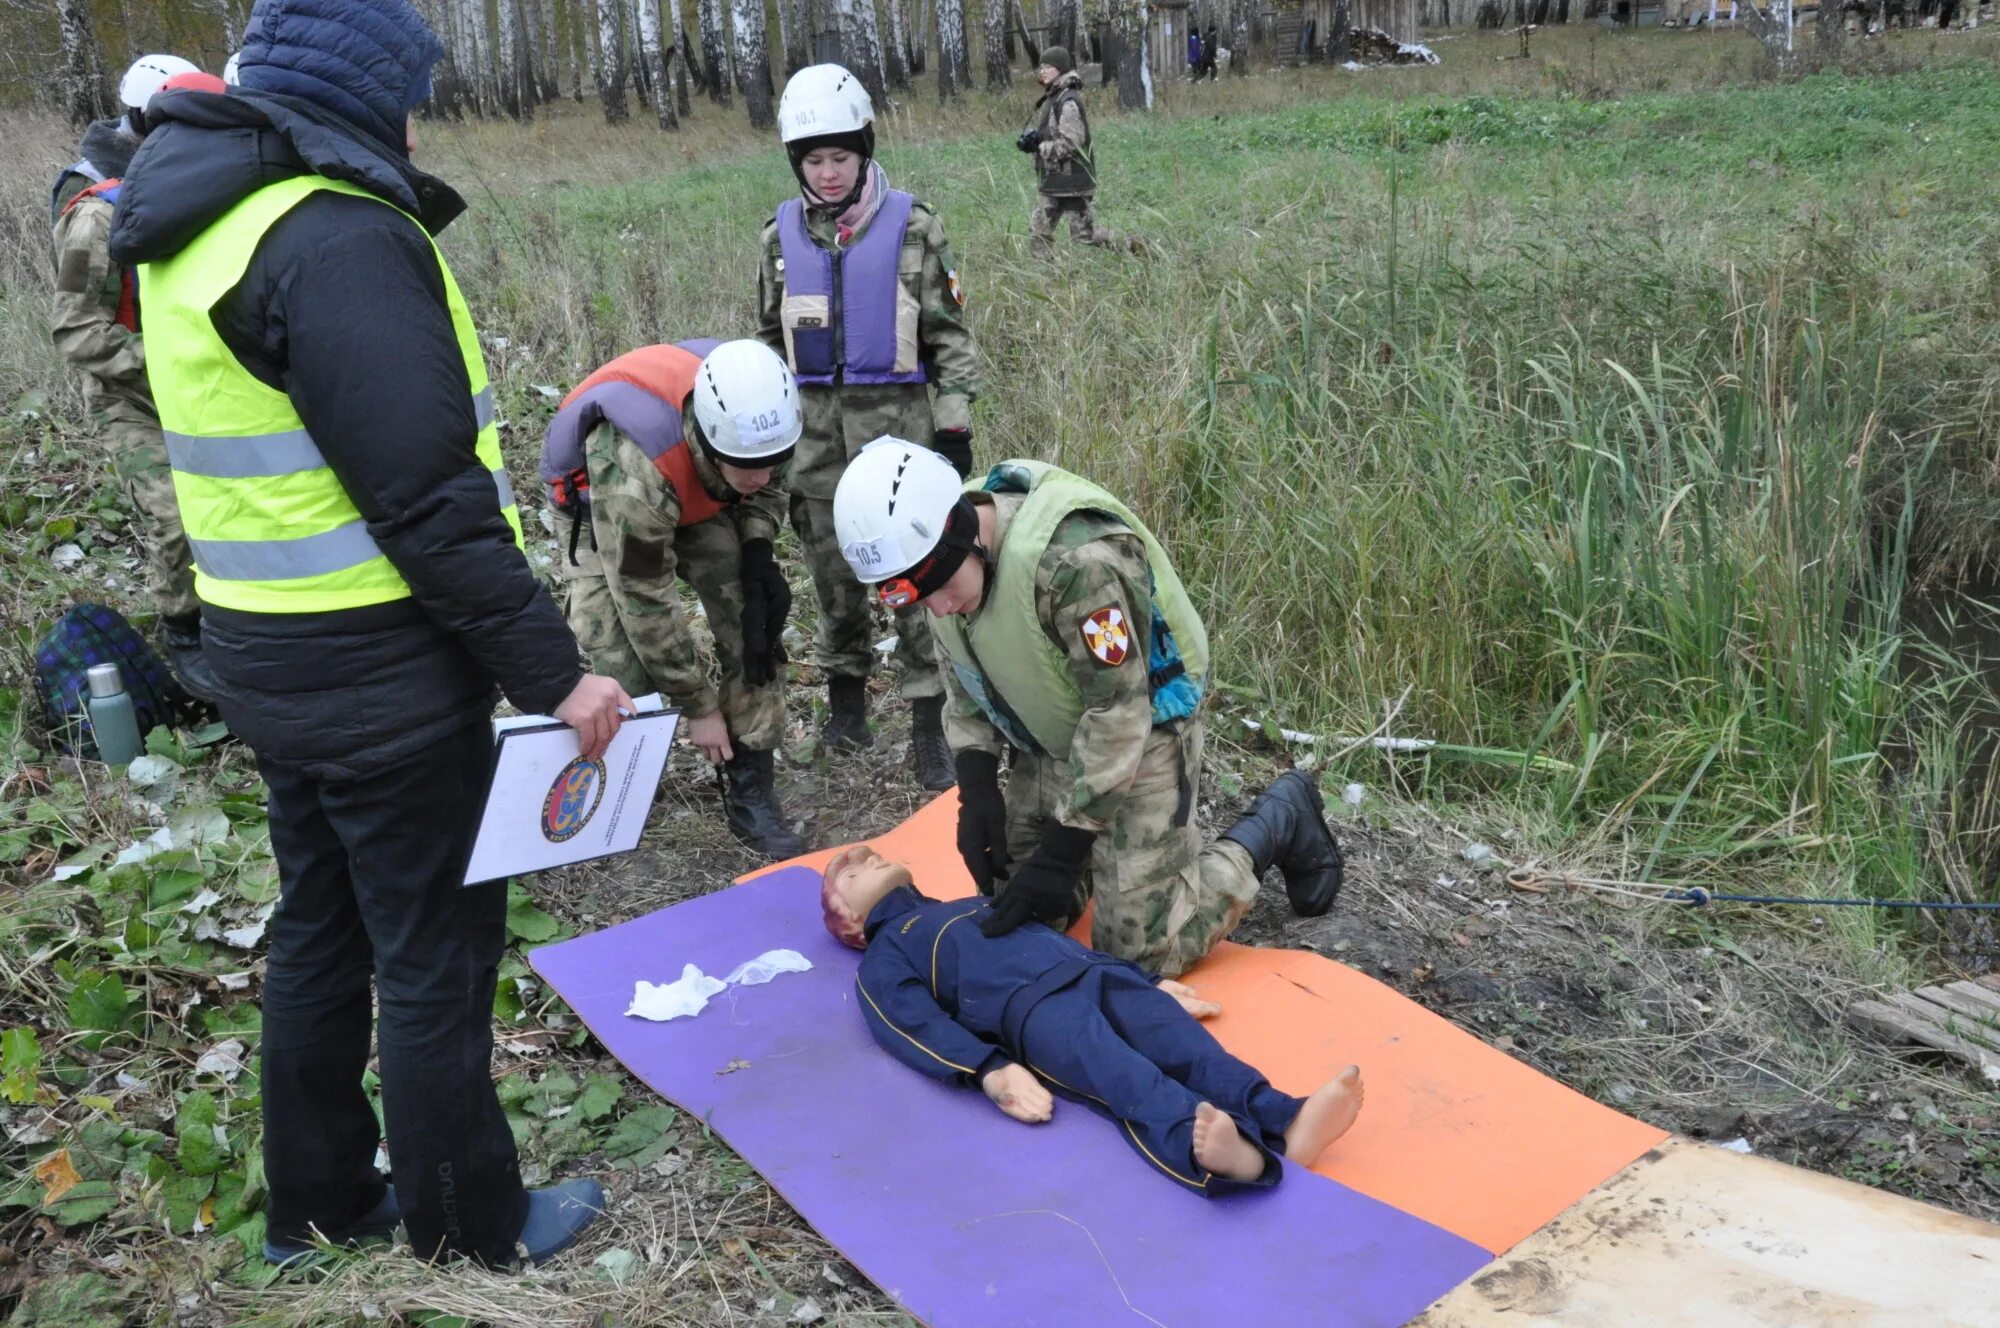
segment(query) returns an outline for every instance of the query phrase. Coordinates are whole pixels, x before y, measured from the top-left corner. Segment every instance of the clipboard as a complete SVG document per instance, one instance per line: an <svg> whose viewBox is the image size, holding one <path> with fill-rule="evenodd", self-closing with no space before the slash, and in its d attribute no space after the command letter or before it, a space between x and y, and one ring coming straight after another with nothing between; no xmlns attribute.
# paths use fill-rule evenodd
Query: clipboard
<svg viewBox="0 0 2000 1328"><path fill-rule="evenodd" d="M462 884L471 885L629 852L637 846L654 801L679 724L680 710L665 708L654 707L625 718L602 758L594 762L583 760L578 735L565 724L544 716L514 717L497 723L494 769Z"/></svg>

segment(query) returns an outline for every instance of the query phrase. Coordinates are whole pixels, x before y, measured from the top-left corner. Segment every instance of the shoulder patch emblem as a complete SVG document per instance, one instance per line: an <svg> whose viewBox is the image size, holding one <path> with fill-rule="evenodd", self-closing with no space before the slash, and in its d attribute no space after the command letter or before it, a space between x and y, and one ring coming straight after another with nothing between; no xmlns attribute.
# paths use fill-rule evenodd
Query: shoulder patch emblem
<svg viewBox="0 0 2000 1328"><path fill-rule="evenodd" d="M1093 657L1101 664L1108 667L1116 667L1124 661L1129 651L1129 636L1122 608L1108 604L1090 614L1081 625L1082 639Z"/></svg>
<svg viewBox="0 0 2000 1328"><path fill-rule="evenodd" d="M952 299L958 307L963 308L965 304L965 298L962 286L956 269L949 269L946 274L948 291Z"/></svg>

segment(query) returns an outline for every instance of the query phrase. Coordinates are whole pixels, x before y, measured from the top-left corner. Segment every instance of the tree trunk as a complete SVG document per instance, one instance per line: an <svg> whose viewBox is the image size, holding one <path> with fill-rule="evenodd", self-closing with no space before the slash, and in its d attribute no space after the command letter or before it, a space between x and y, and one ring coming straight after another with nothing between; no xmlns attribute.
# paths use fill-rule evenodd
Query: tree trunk
<svg viewBox="0 0 2000 1328"><path fill-rule="evenodd" d="M677 2L674 9L676 40L674 46L677 58L673 61L673 70L675 77L675 101L679 117L684 120L691 116L691 68L694 48L684 22L679 17Z"/></svg>
<svg viewBox="0 0 2000 1328"><path fill-rule="evenodd" d="M800 0L776 0L781 51L786 79L808 63L805 21Z"/></svg>
<svg viewBox="0 0 2000 1328"><path fill-rule="evenodd" d="M1009 21L1011 6L1008 0L985 0L984 31L986 90L996 93L1004 92L1011 87L1011 68L1009 56Z"/></svg>
<svg viewBox="0 0 2000 1328"><path fill-rule="evenodd" d="M514 0L496 0L493 55L493 65L495 76L495 101L499 113L519 119L524 109L520 91L519 30L518 13Z"/></svg>
<svg viewBox="0 0 2000 1328"><path fill-rule="evenodd" d="M906 28L901 0L884 0L888 31L888 39L885 47L884 76L888 85L895 89L907 89L910 84L911 74L909 63Z"/></svg>
<svg viewBox="0 0 2000 1328"><path fill-rule="evenodd" d="M641 42L641 56L653 87L653 103L660 128L665 131L676 131L680 127L675 113L671 73L672 51L662 40L662 0L636 0Z"/></svg>
<svg viewBox="0 0 2000 1328"><path fill-rule="evenodd" d="M1048 44L1065 46L1080 64L1086 55L1079 47L1080 25L1079 0L1054 0L1049 6L1050 31Z"/></svg>
<svg viewBox="0 0 2000 1328"><path fill-rule="evenodd" d="M776 125L772 102L772 82L767 40L767 25L764 0L731 0L731 14L734 43L734 64L738 89L742 94L749 121L753 128L767 129Z"/></svg>
<svg viewBox="0 0 2000 1328"><path fill-rule="evenodd" d="M1121 108L1132 110L1151 109L1151 84L1146 37L1147 7L1144 0L1117 0L1116 27L1119 47L1118 60L1118 100Z"/></svg>
<svg viewBox="0 0 2000 1328"><path fill-rule="evenodd" d="M597 88L607 123L622 123L629 118L629 110L626 98L626 83L629 76L623 0L597 0L599 56L597 70Z"/></svg>
<svg viewBox="0 0 2000 1328"><path fill-rule="evenodd" d="M879 33L873 0L837 0L835 10L842 63L860 79L872 98L880 101L886 93L881 57Z"/></svg>
<svg viewBox="0 0 2000 1328"><path fill-rule="evenodd" d="M970 85L970 64L965 31L964 0L936 0L938 34L939 72L939 89L941 101L953 99Z"/></svg>
<svg viewBox="0 0 2000 1328"><path fill-rule="evenodd" d="M708 94L711 100L725 107L731 105L730 76L721 0L698 0L697 17L702 33L702 49L705 68L704 75Z"/></svg>
<svg viewBox="0 0 2000 1328"><path fill-rule="evenodd" d="M102 53L95 34L88 0L59 0L57 7L58 23L63 50L62 93L65 110L73 124L82 127L110 112L113 101L106 95Z"/></svg>
<svg viewBox="0 0 2000 1328"><path fill-rule="evenodd" d="M933 47L932 25L935 14L935 5L927 0L911 0L914 6L910 29L910 38L907 48L910 72L913 80L926 71L929 55Z"/></svg>

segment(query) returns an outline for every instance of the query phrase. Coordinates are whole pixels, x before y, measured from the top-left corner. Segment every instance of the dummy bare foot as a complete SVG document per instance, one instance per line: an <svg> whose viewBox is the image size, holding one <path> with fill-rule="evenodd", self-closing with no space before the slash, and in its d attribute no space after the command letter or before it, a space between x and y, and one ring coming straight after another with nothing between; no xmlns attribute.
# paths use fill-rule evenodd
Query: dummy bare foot
<svg viewBox="0 0 2000 1328"><path fill-rule="evenodd" d="M1240 1133L1233 1119L1210 1104L1201 1102L1196 1109L1192 1149L1195 1161L1208 1172L1243 1182L1254 1182L1262 1176L1266 1163L1265 1156Z"/></svg>
<svg viewBox="0 0 2000 1328"><path fill-rule="evenodd" d="M1158 989L1173 997L1183 1010L1197 1019L1211 1018L1222 1013L1222 1007L1217 1003L1202 999L1194 988L1172 979L1161 979L1156 985Z"/></svg>
<svg viewBox="0 0 2000 1328"><path fill-rule="evenodd" d="M1285 1157L1308 1167L1313 1164L1322 1151L1352 1126L1363 1104L1364 1090L1358 1067L1350 1065L1308 1097L1299 1113L1285 1133Z"/></svg>
<svg viewBox="0 0 2000 1328"><path fill-rule="evenodd" d="M1052 1116L1053 1098L1048 1089L1028 1070L1017 1064L1007 1064L985 1075L981 1081L982 1090L1005 1114L1023 1123L1036 1124L1049 1120Z"/></svg>

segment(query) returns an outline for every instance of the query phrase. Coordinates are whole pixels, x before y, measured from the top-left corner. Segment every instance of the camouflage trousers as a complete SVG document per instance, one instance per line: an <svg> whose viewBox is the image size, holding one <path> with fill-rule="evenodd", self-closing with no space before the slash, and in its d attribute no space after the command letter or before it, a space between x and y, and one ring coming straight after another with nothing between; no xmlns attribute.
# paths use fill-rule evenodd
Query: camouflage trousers
<svg viewBox="0 0 2000 1328"><path fill-rule="evenodd" d="M192 552L181 521L162 432L158 421L108 410L98 416L98 428L106 444L113 473L131 507L144 552L149 590L162 617L186 619L199 614L199 602L195 590Z"/></svg>
<svg viewBox="0 0 2000 1328"><path fill-rule="evenodd" d="M873 644L877 630L873 616L877 596L857 580L838 547L831 501L791 495L791 521L799 537L814 587L818 610L814 663L829 677L870 677L875 664ZM907 700L943 696L943 685L938 670L934 638L924 609L913 606L891 613L897 642L895 657L903 669L899 692Z"/></svg>
<svg viewBox="0 0 2000 1328"><path fill-rule="evenodd" d="M730 521L713 520L679 528L675 538L677 574L699 597L708 625L720 678L719 705L732 740L747 751L774 751L782 739L784 719L783 670L772 683L753 687L743 676L741 555L738 532ZM560 555L568 591L567 618L594 671L613 678L634 697L659 690L675 705L689 703L650 674L633 639L644 640L654 628L645 620L627 623L605 577L601 559L585 530L576 550L576 564L570 566L567 554ZM566 548L569 535L565 522L558 522Z"/></svg>
<svg viewBox="0 0 2000 1328"><path fill-rule="evenodd" d="M1193 817L1194 793L1200 770L1204 723L1196 718L1154 728L1145 746L1137 774L1114 819L1095 842L1075 911L1080 915L1086 898L1094 898L1091 944L1095 948L1169 977L1181 975L1235 929L1252 904L1260 885L1247 851L1230 840L1203 844ZM1018 864L1036 849L1044 824L1071 778L1067 760L1016 751L1005 788L1010 855Z"/></svg>
<svg viewBox="0 0 2000 1328"><path fill-rule="evenodd" d="M1054 196L1038 193L1029 221L1031 247L1037 255L1045 257L1053 253L1053 239L1059 217L1067 215L1071 236L1076 242L1120 250L1129 250L1132 246L1129 239L1098 225L1094 216L1092 196Z"/></svg>

